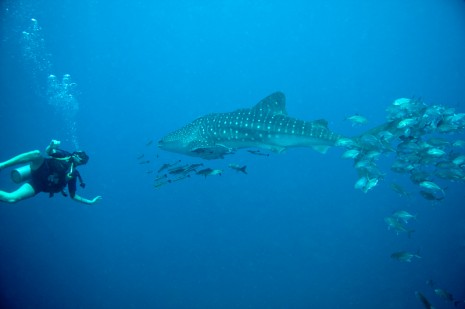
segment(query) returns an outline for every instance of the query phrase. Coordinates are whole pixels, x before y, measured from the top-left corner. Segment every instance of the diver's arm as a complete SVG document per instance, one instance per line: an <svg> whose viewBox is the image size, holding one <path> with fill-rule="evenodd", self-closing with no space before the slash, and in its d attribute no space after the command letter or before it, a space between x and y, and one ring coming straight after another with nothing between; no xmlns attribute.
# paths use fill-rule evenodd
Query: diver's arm
<svg viewBox="0 0 465 309"><path fill-rule="evenodd" d="M60 147L61 142L57 140L52 140L48 146L46 148L46 152L50 157L55 158L63 158L70 157L72 154L69 152L58 148Z"/></svg>
<svg viewBox="0 0 465 309"><path fill-rule="evenodd" d="M101 196L97 196L94 198L90 200L80 196L76 194L76 181L79 176L80 179L80 173L76 170L74 170L74 176L69 180L68 185L68 190L71 198L76 201L84 204L91 205L102 199L102 197ZM72 170L71 173L73 173Z"/></svg>
<svg viewBox="0 0 465 309"><path fill-rule="evenodd" d="M102 199L102 197L101 196L97 196L90 200L82 197L76 194L72 198L73 200L84 204L90 205L94 204Z"/></svg>

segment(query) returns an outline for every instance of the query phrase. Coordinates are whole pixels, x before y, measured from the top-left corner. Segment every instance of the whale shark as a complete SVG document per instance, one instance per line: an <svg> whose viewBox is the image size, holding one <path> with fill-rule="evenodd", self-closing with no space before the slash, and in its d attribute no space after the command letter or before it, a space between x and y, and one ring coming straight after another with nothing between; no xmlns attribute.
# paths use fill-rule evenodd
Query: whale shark
<svg viewBox="0 0 465 309"><path fill-rule="evenodd" d="M183 127L164 136L158 143L159 148L168 151L210 160L224 158L225 155L232 154L238 149L249 148L260 148L280 153L290 148L299 147L309 147L324 154L330 146L334 146L342 136L331 131L326 120L322 119L311 121L306 121L290 117L286 110L285 95L281 92L276 92L260 100L253 108L240 109L230 112L209 114L196 119Z"/></svg>

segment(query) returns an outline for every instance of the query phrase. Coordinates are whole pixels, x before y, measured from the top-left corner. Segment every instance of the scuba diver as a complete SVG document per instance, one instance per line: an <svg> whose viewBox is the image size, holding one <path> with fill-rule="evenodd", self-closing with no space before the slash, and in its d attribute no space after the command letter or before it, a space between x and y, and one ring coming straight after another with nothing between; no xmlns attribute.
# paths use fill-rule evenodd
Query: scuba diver
<svg viewBox="0 0 465 309"><path fill-rule="evenodd" d="M90 200L82 197L76 194L76 183L78 179L81 187L86 187L76 167L87 163L89 158L87 154L83 151L76 151L72 153L59 149L60 141L52 140L50 144L46 147L46 152L51 158L44 158L41 154L39 150L30 151L16 156L4 162L0 162L0 171L5 168L21 164L29 164L18 168L12 171L11 175L12 180L16 183L26 182L13 192L7 192L0 190L0 202L13 203L32 197L40 192L48 192L51 198L55 193L61 192L65 196L69 195L64 191L67 185L70 198L78 202L91 205L102 199L100 195Z"/></svg>

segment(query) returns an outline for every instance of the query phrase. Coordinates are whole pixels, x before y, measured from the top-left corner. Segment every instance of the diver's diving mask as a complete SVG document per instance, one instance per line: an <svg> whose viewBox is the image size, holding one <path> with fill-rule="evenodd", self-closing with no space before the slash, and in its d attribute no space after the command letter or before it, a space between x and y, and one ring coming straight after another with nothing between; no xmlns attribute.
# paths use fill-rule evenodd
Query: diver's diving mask
<svg viewBox="0 0 465 309"><path fill-rule="evenodd" d="M89 158L89 156L83 151L76 151L72 153L72 158L75 164L80 165L86 164L88 162Z"/></svg>

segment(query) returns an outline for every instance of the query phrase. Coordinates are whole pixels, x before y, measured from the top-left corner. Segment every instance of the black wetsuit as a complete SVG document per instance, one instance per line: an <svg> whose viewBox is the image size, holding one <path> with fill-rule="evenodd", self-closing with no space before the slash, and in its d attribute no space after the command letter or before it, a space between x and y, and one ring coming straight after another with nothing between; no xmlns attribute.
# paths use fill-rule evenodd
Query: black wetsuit
<svg viewBox="0 0 465 309"><path fill-rule="evenodd" d="M55 150L50 156L53 158L46 158L39 168L31 172L31 179L29 182L37 195L40 192L48 192L52 197L54 193L62 192L66 196L64 190L68 185L68 190L71 197L74 198L76 190L76 179L81 177L79 173L74 167L71 174L71 178L67 177L70 171L72 163L71 159L59 160L62 158L71 157L71 153L61 150Z"/></svg>

